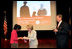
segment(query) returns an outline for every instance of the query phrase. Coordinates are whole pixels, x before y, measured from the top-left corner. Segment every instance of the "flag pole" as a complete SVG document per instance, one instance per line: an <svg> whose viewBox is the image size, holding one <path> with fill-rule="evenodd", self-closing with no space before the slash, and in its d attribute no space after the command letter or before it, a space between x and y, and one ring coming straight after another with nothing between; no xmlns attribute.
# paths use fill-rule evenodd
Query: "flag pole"
<svg viewBox="0 0 72 49"><path fill-rule="evenodd" d="M6 10L4 11L5 17L4 17L6 20ZM7 40L6 35L5 36L5 40Z"/></svg>
<svg viewBox="0 0 72 49"><path fill-rule="evenodd" d="M6 18L6 11L4 11L5 15Z"/></svg>

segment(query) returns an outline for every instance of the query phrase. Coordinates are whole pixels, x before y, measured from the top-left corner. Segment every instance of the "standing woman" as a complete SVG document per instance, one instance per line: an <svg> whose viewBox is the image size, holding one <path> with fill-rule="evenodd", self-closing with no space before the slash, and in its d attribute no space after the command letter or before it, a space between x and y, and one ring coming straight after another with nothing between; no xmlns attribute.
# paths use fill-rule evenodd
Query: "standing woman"
<svg viewBox="0 0 72 49"><path fill-rule="evenodd" d="M20 27L22 26L15 24L14 28L11 33L11 39L10 40L11 48L18 48L18 39L21 39L21 37L18 38L17 31L18 31L22 28Z"/></svg>
<svg viewBox="0 0 72 49"><path fill-rule="evenodd" d="M33 31L33 25L27 25L28 33L28 37L23 37L23 39L25 39L29 40L29 48L37 48L38 46L37 33L34 29Z"/></svg>

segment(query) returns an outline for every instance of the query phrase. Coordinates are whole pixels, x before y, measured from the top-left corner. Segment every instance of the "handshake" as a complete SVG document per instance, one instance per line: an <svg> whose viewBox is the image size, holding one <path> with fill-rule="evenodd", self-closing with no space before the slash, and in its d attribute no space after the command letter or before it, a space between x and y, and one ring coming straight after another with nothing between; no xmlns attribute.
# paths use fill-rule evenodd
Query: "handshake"
<svg viewBox="0 0 72 49"><path fill-rule="evenodd" d="M24 43L27 43L28 37L24 37L26 36L22 37L18 37L18 39L20 39L24 40Z"/></svg>
<svg viewBox="0 0 72 49"><path fill-rule="evenodd" d="M23 39L23 37L18 37L18 39Z"/></svg>
<svg viewBox="0 0 72 49"><path fill-rule="evenodd" d="M28 40L30 38L23 36L25 37L18 37L18 39L24 39Z"/></svg>

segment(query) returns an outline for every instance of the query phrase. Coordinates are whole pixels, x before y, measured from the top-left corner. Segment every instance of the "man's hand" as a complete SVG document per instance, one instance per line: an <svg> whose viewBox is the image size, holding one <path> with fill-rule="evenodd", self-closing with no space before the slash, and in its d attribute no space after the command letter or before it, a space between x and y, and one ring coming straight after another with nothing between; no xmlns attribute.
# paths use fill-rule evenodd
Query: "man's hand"
<svg viewBox="0 0 72 49"><path fill-rule="evenodd" d="M58 30L56 29L52 30L55 32L58 32Z"/></svg>

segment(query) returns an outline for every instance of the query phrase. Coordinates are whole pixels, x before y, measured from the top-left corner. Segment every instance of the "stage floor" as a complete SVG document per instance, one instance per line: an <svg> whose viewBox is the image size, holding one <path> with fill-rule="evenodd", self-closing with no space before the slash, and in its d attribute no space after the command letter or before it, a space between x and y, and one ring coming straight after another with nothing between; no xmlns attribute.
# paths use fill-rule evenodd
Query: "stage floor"
<svg viewBox="0 0 72 49"><path fill-rule="evenodd" d="M38 47L39 48L56 48L56 40L48 39L39 39L38 42L39 42ZM1 41L1 47L4 48L10 48L11 44L10 46L10 41L9 40L5 41L3 38ZM18 43L18 47L21 48L29 48L29 43L27 42L28 43L24 43L24 40L19 40ZM71 48L71 40L69 40L69 48Z"/></svg>
<svg viewBox="0 0 72 49"><path fill-rule="evenodd" d="M56 48L56 41L55 40L51 40L43 39L45 40L40 39L42 40L37 40L39 41L38 48ZM22 42L24 41L19 41L20 43L19 44L19 48L29 48L29 44L27 43Z"/></svg>

